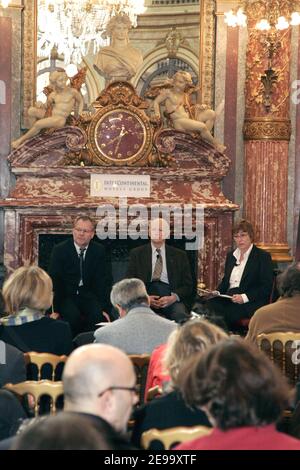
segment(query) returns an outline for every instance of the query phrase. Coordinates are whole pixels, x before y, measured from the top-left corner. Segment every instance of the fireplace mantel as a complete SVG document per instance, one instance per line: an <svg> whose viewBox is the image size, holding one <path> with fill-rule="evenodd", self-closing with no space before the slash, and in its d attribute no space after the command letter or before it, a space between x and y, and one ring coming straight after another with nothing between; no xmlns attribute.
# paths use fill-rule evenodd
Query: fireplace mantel
<svg viewBox="0 0 300 470"><path fill-rule="evenodd" d="M171 141L173 159L170 166L158 167L89 166L65 165L65 156L68 150L68 133L81 137L70 125L51 134L36 137L9 155L11 170L16 179L16 183L5 200L0 201L5 213L5 232L4 261L5 267L9 271L25 263L38 262L39 234L71 234L72 220L81 213L95 216L98 205L111 203L118 212L119 202L117 198L90 197L90 174L111 174L150 175L151 183L151 197L142 199L138 198L127 198L127 204L143 204L149 209L154 204L192 204L193 209L199 204L203 205L205 214L204 227L205 242L204 249L198 252L198 281L204 281L208 287L215 287L222 273L226 252L231 248L232 240L231 233L233 213L239 207L224 197L221 187L222 180L228 170L230 159L218 152L211 145L201 141L194 144L193 138L186 134L166 130L159 135L160 151L163 155L164 148L169 149Z"/></svg>

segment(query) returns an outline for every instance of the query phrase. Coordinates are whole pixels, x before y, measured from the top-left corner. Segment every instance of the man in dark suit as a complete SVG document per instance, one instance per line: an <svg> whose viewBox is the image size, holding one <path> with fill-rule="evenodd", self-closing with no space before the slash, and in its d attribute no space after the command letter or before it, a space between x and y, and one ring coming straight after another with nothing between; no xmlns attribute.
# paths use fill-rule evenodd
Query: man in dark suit
<svg viewBox="0 0 300 470"><path fill-rule="evenodd" d="M193 289L193 285L189 262L185 252L165 244L165 240L169 235L169 227L167 223L164 219L156 219L151 222L149 234L150 232L151 243L136 248L131 251L129 265L127 275L128 278L139 278L145 283L150 299L150 305L153 310L163 316L171 320L178 322L185 319L189 316L188 309Z"/></svg>
<svg viewBox="0 0 300 470"><path fill-rule="evenodd" d="M13 383L13 384L25 381L26 379L26 368L25 361L23 353L13 346L2 341L0 341L0 388L9 383Z"/></svg>
<svg viewBox="0 0 300 470"><path fill-rule="evenodd" d="M230 299L217 297L209 302L215 313L221 315L224 319L229 328L233 327L240 318L250 318L258 308L269 303L273 281L273 267L271 257L269 253L257 247L253 244L254 232L252 225L246 220L242 220L237 223L233 229L233 235L237 249L228 253L226 258L224 276L220 284L217 289L222 294L227 294L233 297Z"/></svg>
<svg viewBox="0 0 300 470"><path fill-rule="evenodd" d="M95 329L95 323L107 320L107 314L102 311L109 306L108 298L110 287L110 269L106 260L104 248L97 243L92 241L95 233L95 223L90 217L84 216L76 218L73 228L73 239L68 240L59 244L54 247L51 258L49 272L53 282L54 296L54 309L61 315L63 319L69 322L74 336L83 330L87 331Z"/></svg>

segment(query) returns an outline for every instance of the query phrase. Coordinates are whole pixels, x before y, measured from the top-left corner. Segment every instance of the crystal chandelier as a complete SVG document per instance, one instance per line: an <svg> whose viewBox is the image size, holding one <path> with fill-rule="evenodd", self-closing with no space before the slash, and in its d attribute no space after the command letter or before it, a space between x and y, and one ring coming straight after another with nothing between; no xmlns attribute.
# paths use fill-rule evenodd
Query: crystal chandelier
<svg viewBox="0 0 300 470"><path fill-rule="evenodd" d="M73 63L78 65L88 53L95 54L103 45L107 45L107 38L104 36L107 23L111 17L118 13L124 13L128 15L134 27L137 23L137 15L144 11L144 0L38 0L38 57L50 57L52 48L55 47L59 55L63 55L65 64Z"/></svg>
<svg viewBox="0 0 300 470"><path fill-rule="evenodd" d="M259 19L255 25L255 29L263 31L267 31L273 28L277 30L282 30L287 29L289 26L300 25L300 10L298 2L293 1L289 2L290 4L288 15L282 14L280 7L280 0L272 1L264 1L265 9L265 16ZM229 11L224 13L224 20L227 25L233 27L239 26L244 27L247 25L247 15L246 13L249 6L254 4L256 0L246 0L245 2L241 2L236 9L232 9Z"/></svg>
<svg viewBox="0 0 300 470"><path fill-rule="evenodd" d="M90 53L95 54L102 46L107 45L107 40L105 36L105 28L110 18L116 14L120 13L124 13L128 15L133 26L137 26L137 16L145 11L144 0L37 0L38 12L38 57L50 57L53 48L57 49L57 53L63 55L65 64L73 63L78 64L81 62L83 57ZM0 0L0 7L5 8L9 6L10 0Z"/></svg>

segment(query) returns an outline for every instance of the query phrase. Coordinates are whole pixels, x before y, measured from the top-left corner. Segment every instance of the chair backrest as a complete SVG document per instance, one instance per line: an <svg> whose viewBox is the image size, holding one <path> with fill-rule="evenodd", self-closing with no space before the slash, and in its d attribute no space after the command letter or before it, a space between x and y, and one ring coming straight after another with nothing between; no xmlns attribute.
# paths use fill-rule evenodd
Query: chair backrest
<svg viewBox="0 0 300 470"><path fill-rule="evenodd" d="M147 378L148 369L150 360L150 355L146 354L141 354L143 355L130 355L128 356L132 362L135 370L137 379L137 383L139 390L139 404L143 404L144 402L144 397Z"/></svg>
<svg viewBox="0 0 300 470"><path fill-rule="evenodd" d="M46 364L50 364L52 367L52 375L51 380L54 381L55 379L55 375L57 366L61 363L65 363L67 359L67 355L62 355L60 356L49 353L26 352L24 353L25 361L26 365L33 364L37 366L38 371L38 375L37 380L41 380L42 376L42 367Z"/></svg>
<svg viewBox="0 0 300 470"><path fill-rule="evenodd" d="M162 443L165 449L169 449L180 443L192 440L198 437L202 437L208 435L212 432L212 428L209 428L205 426L199 426L185 427L181 426L179 427L175 427L162 430L159 430L155 428L149 430L142 433L141 440L142 447L145 449L149 448L152 441L158 441Z"/></svg>
<svg viewBox="0 0 300 470"><path fill-rule="evenodd" d="M288 380L291 385L295 386L299 380L300 374L300 368L295 356L295 352L297 348L295 341L299 341L300 346L300 333L292 332L276 332L274 333L262 334L258 335L256 341L259 348L265 353L266 353L273 363L277 365Z"/></svg>
<svg viewBox="0 0 300 470"><path fill-rule="evenodd" d="M40 398L45 395L50 397L50 414L56 414L56 404L58 397L63 395L63 386L62 382L54 382L47 380L42 380L40 381L27 381L16 384L6 384L4 388L11 391L17 395L22 397L26 395L30 395L34 397L34 414L36 417L39 413Z"/></svg>

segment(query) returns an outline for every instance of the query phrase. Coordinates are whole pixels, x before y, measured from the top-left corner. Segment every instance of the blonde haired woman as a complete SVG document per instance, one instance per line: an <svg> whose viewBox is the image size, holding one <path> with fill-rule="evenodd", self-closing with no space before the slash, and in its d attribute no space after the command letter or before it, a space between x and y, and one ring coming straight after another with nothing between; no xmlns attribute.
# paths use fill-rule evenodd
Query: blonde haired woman
<svg viewBox="0 0 300 470"><path fill-rule="evenodd" d="M52 304L52 283L51 279L45 271L36 266L17 268L5 282L2 290L7 315L0 319L0 339L16 347L23 352L30 351L43 352L47 352L60 355L70 353L72 349L72 340L70 328L67 323L47 317L45 313Z"/></svg>
<svg viewBox="0 0 300 470"><path fill-rule="evenodd" d="M194 355L198 353L204 353L206 350L220 341L227 338L227 334L217 326L212 324L205 320L196 320L189 321L170 335L164 359L165 367L168 371L171 379L170 386L170 392L154 400L145 406L137 410L134 417L135 421L135 426L133 432L133 441L135 445L139 445L141 434L151 428L164 429L177 426L190 426L199 425L210 426L208 419L203 411L190 408L185 404L177 384L180 371L184 370L186 362Z"/></svg>

